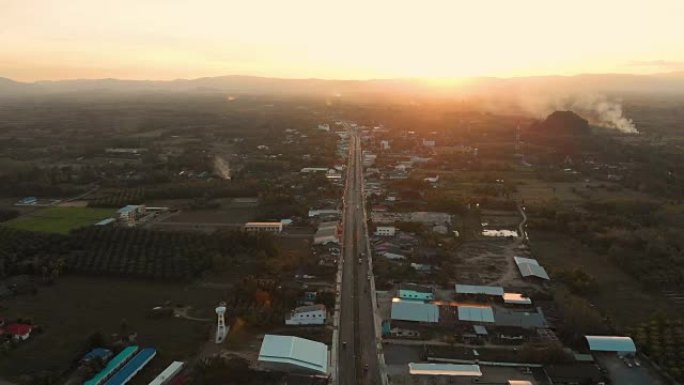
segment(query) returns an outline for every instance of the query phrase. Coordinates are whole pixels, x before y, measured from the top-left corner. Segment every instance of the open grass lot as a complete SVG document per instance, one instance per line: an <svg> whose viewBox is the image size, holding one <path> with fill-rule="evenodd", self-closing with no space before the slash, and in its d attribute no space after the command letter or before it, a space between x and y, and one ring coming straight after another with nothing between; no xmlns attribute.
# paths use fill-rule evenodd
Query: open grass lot
<svg viewBox="0 0 684 385"><path fill-rule="evenodd" d="M33 212L8 222L6 225L17 229L44 232L65 234L74 229L91 225L114 214L115 209L101 209L77 207L52 207Z"/></svg>
<svg viewBox="0 0 684 385"><path fill-rule="evenodd" d="M604 257L593 252L578 242L563 234L534 231L529 232L533 254L548 271L553 280L553 270L579 268L595 278L598 286L597 292L587 295L588 300L592 303L602 312L609 316L617 326L624 327L631 326L652 319L653 315L659 311L675 314L678 310L657 291L647 291L640 283L613 264Z"/></svg>
<svg viewBox="0 0 684 385"><path fill-rule="evenodd" d="M41 287L37 295L20 296L3 302L3 315L9 317L27 317L43 327L44 333L35 335L0 361L0 376L11 379L23 374L38 372L42 370L59 371L69 368L73 360L77 359L89 335L94 332L99 331L108 336L121 330L121 320L125 318L130 330L138 332L138 343L143 346L152 346L158 349L158 355L136 379L135 383L145 384L174 359L187 359L195 355L207 339L213 323L175 318L155 318L147 317L151 308L170 300L173 305L188 305L194 307L190 314L194 317L214 319L213 309L223 296L224 289L208 288L136 281L74 277L62 277L55 286Z"/></svg>

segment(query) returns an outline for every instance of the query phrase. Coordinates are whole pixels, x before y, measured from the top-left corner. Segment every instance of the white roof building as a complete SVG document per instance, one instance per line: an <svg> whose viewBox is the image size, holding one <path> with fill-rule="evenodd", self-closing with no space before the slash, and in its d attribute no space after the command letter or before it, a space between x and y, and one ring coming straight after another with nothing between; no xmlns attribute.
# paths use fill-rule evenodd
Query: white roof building
<svg viewBox="0 0 684 385"><path fill-rule="evenodd" d="M325 324L327 314L325 306L321 304L316 304L318 305L303 306L295 308L289 315L285 322L286 325L321 325Z"/></svg>
<svg viewBox="0 0 684 385"><path fill-rule="evenodd" d="M258 358L258 361L261 366L268 369L290 372L296 372L312 374L327 374L328 368L328 346L322 343L293 336L270 335L268 334L264 336Z"/></svg>
<svg viewBox="0 0 684 385"><path fill-rule="evenodd" d="M167 383L172 379L182 370L184 366L184 362L180 361L174 361L165 369L152 381L147 385L163 385Z"/></svg>
<svg viewBox="0 0 684 385"><path fill-rule="evenodd" d="M482 375L479 365L452 364L430 363L409 363L409 373L413 375L445 376L476 377L481 377Z"/></svg>
<svg viewBox="0 0 684 385"><path fill-rule="evenodd" d="M391 312L391 319L399 321L408 321L430 323L435 323L439 322L439 310L438 306L434 304L411 301L394 300L392 303Z"/></svg>
<svg viewBox="0 0 684 385"><path fill-rule="evenodd" d="M486 322L491 323L495 322L493 310L491 307L485 306L457 306L458 314L458 319L461 321L482 322Z"/></svg>

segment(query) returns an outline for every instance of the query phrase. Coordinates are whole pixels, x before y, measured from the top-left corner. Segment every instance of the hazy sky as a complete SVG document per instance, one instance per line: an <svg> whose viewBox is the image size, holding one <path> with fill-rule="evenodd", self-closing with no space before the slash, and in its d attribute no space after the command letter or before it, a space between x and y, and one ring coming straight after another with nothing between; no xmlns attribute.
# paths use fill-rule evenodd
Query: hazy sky
<svg viewBox="0 0 684 385"><path fill-rule="evenodd" d="M169 79L238 74L289 77L349 78L503 76L566 74L593 72L661 72L684 70L684 0L444 0L319 0L313 1L279 0L270 1L182 0L0 0L0 76L20 80L83 78Z"/></svg>

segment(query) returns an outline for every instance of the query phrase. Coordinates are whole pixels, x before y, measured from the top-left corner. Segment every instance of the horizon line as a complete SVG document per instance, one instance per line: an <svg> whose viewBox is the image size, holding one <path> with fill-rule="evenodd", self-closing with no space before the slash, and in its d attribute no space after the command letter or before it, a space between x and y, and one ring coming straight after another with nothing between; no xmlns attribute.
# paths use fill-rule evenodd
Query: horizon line
<svg viewBox="0 0 684 385"><path fill-rule="evenodd" d="M29 81L23 81L0 75L0 79L5 79L15 83L26 84L34 84L56 82L83 81L120 81L143 82L171 82L192 81L204 79L232 78L245 78L279 80L306 81L328 81L351 82L394 81L462 81L484 79L502 80L515 79L550 78L569 78L585 76L635 76L654 77L663 76L684 75L684 71L669 71L667 72L639 73L621 72L588 72L573 74L522 75L514 76L495 76L479 75L475 76L433 77L410 76L404 77L394 77L380 78L376 77L368 78L356 78L352 79L317 77L294 77L236 74L231 74L211 76L204 76L184 78L162 79L119 78L113 77L75 78L47 79Z"/></svg>

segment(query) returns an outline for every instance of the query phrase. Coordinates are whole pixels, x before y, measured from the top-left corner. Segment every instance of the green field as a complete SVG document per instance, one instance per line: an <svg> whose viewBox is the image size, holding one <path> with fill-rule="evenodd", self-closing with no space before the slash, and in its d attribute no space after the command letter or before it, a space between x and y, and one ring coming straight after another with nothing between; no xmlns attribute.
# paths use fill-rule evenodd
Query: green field
<svg viewBox="0 0 684 385"><path fill-rule="evenodd" d="M17 229L42 232L66 234L75 229L86 226L92 225L103 219L110 217L115 213L114 209L85 208L75 207L52 207L50 208L42 209L20 217L6 223L6 225Z"/></svg>

